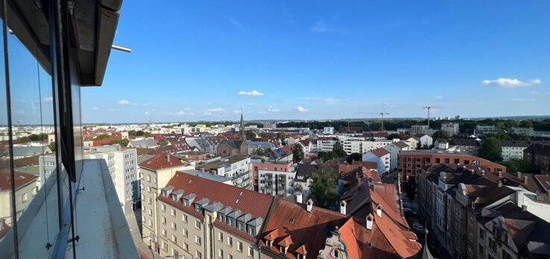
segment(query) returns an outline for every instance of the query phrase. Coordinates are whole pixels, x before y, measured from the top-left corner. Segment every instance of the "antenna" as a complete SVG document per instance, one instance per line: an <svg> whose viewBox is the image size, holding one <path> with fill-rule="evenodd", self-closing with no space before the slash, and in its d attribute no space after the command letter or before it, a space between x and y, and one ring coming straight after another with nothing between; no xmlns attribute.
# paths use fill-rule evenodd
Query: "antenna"
<svg viewBox="0 0 550 259"><path fill-rule="evenodd" d="M384 115L389 115L389 113L381 112L379 113L378 113L381 117L381 131L384 131Z"/></svg>
<svg viewBox="0 0 550 259"><path fill-rule="evenodd" d="M430 113L432 109L440 108L444 108L440 106L436 106L426 105L428 106L424 106L423 109L425 109L427 112L427 120L428 128L430 128Z"/></svg>

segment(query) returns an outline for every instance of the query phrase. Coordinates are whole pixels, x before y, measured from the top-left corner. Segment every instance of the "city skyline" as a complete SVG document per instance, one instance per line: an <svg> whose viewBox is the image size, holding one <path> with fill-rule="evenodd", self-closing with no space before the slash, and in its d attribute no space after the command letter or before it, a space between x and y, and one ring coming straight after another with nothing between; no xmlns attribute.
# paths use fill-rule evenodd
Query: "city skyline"
<svg viewBox="0 0 550 259"><path fill-rule="evenodd" d="M375 2L354 2L344 6L326 2L230 3L156 3L154 10L147 1L126 2L114 43L132 48L132 53L112 52L103 89L83 89L83 121L104 123L236 120L243 110L248 120L269 119L316 119L375 118L378 112L389 112L388 117L426 117L422 106L433 105L443 107L432 111L433 116L489 117L506 116L549 115L550 89L547 85L548 58L549 18L550 3L541 2L519 3L500 1L498 10L491 3L442 1L423 3L405 3L398 7L391 3ZM145 15L151 19L141 19Z"/></svg>

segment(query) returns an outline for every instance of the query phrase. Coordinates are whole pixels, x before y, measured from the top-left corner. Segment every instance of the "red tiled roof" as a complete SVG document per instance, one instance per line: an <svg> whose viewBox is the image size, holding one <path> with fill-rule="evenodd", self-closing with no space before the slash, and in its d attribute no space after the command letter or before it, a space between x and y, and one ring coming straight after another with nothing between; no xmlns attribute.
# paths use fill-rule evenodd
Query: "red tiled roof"
<svg viewBox="0 0 550 259"><path fill-rule="evenodd" d="M382 207L385 212L392 220L406 228L410 227L402 215L400 206L398 193L395 184L379 183L373 183L373 187L371 192L371 196L373 203L373 210L378 204Z"/></svg>
<svg viewBox="0 0 550 259"><path fill-rule="evenodd" d="M139 164L140 167L144 167L146 168L155 170L167 168L187 165L187 163L179 158L175 156L163 152L158 154L151 158L144 161Z"/></svg>
<svg viewBox="0 0 550 259"><path fill-rule="evenodd" d="M378 148L376 149L370 151L370 152L379 157L381 157L390 153L387 150L383 148Z"/></svg>
<svg viewBox="0 0 550 259"><path fill-rule="evenodd" d="M289 258L295 258L299 248L301 254L307 253L307 258L317 258L318 253L324 246L330 230L343 224L347 217L337 212L317 207L313 207L311 212L307 212L305 205L296 203L282 199L276 199L270 216L265 226L264 233L264 239L273 240L274 244L278 244L289 237L291 237L292 243L284 257ZM274 246L270 247L264 243L260 244L273 252L279 254L280 252L279 248Z"/></svg>
<svg viewBox="0 0 550 259"><path fill-rule="evenodd" d="M377 216L373 216L374 223L372 229L368 230L365 226L357 222L354 218L350 218L339 230L341 239L345 244L349 258L375 258L379 259L398 258L410 258L418 254L421 250L421 246L418 242L408 239L416 236L413 234L411 235L409 231L403 230L397 225L383 212L381 217Z"/></svg>
<svg viewBox="0 0 550 259"><path fill-rule="evenodd" d="M277 244L284 247L287 247L295 243L293 241L291 235L287 235L287 236L280 240Z"/></svg>
<svg viewBox="0 0 550 259"><path fill-rule="evenodd" d="M14 171L15 184L15 188L17 189L31 182L36 180L37 176L31 174L18 171ZM11 179L10 175L7 170L8 169L4 169L0 171L0 191L11 189Z"/></svg>
<svg viewBox="0 0 550 259"><path fill-rule="evenodd" d="M393 144L400 148L404 148L409 147L409 145L402 141L400 141Z"/></svg>
<svg viewBox="0 0 550 259"><path fill-rule="evenodd" d="M176 190L184 190L183 196L192 193L196 194L194 201L198 201L204 198L208 199L210 203L219 202L236 210L241 210L244 214L249 213L255 218L261 217L265 220L274 197L268 195L206 179L180 172L177 172L170 180L166 186L171 186ZM182 201L173 201L172 198L160 195L158 199L192 215L202 219L203 215L198 212L193 208L184 206ZM229 227L215 220L214 225L224 229L249 240L253 238L246 233L238 230L232 227Z"/></svg>

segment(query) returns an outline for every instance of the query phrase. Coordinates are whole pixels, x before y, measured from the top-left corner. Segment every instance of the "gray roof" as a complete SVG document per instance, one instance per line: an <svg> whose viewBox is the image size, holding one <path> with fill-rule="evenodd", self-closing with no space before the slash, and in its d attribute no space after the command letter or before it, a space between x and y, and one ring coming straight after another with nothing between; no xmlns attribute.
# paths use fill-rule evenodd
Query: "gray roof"
<svg viewBox="0 0 550 259"><path fill-rule="evenodd" d="M148 138L143 138L145 139L141 139L131 140L130 143L132 147L145 148L149 148L158 146L156 141L154 139Z"/></svg>
<svg viewBox="0 0 550 259"><path fill-rule="evenodd" d="M249 140L248 142L247 140L248 147L251 148L257 149L258 148L267 149L271 149L275 148L274 144L270 143L271 142L259 141L253 141Z"/></svg>
<svg viewBox="0 0 550 259"><path fill-rule="evenodd" d="M212 212L214 211L218 211L222 209L223 208L223 204L219 202L215 202L215 203L210 204L206 206L205 205L205 209Z"/></svg>
<svg viewBox="0 0 550 259"><path fill-rule="evenodd" d="M219 182L226 182L231 180L230 178L218 175L213 174L211 173L205 172L198 170L184 170L186 171L182 171L182 172L187 174L197 176L206 179Z"/></svg>
<svg viewBox="0 0 550 259"><path fill-rule="evenodd" d="M224 207L221 211L220 209L220 213L226 215L232 212L233 210L233 208L228 206L229 207Z"/></svg>

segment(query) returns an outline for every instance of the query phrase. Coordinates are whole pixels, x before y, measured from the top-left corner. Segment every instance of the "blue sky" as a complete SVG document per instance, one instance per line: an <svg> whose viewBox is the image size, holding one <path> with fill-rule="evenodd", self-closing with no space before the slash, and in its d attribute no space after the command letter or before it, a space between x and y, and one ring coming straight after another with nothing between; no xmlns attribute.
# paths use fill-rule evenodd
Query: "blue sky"
<svg viewBox="0 0 550 259"><path fill-rule="evenodd" d="M505 0L483 1L453 1L449 0L415 1L166 1L133 0L124 2L115 42L133 49L132 53L112 52L103 87L83 89L83 120L89 122L179 121L237 119L242 108L247 119L317 119L361 117L375 117L378 112L390 112L389 117L425 117L422 107L429 104L443 107L434 111L435 116L467 116L550 115L550 1L541 0L525 1Z"/></svg>

